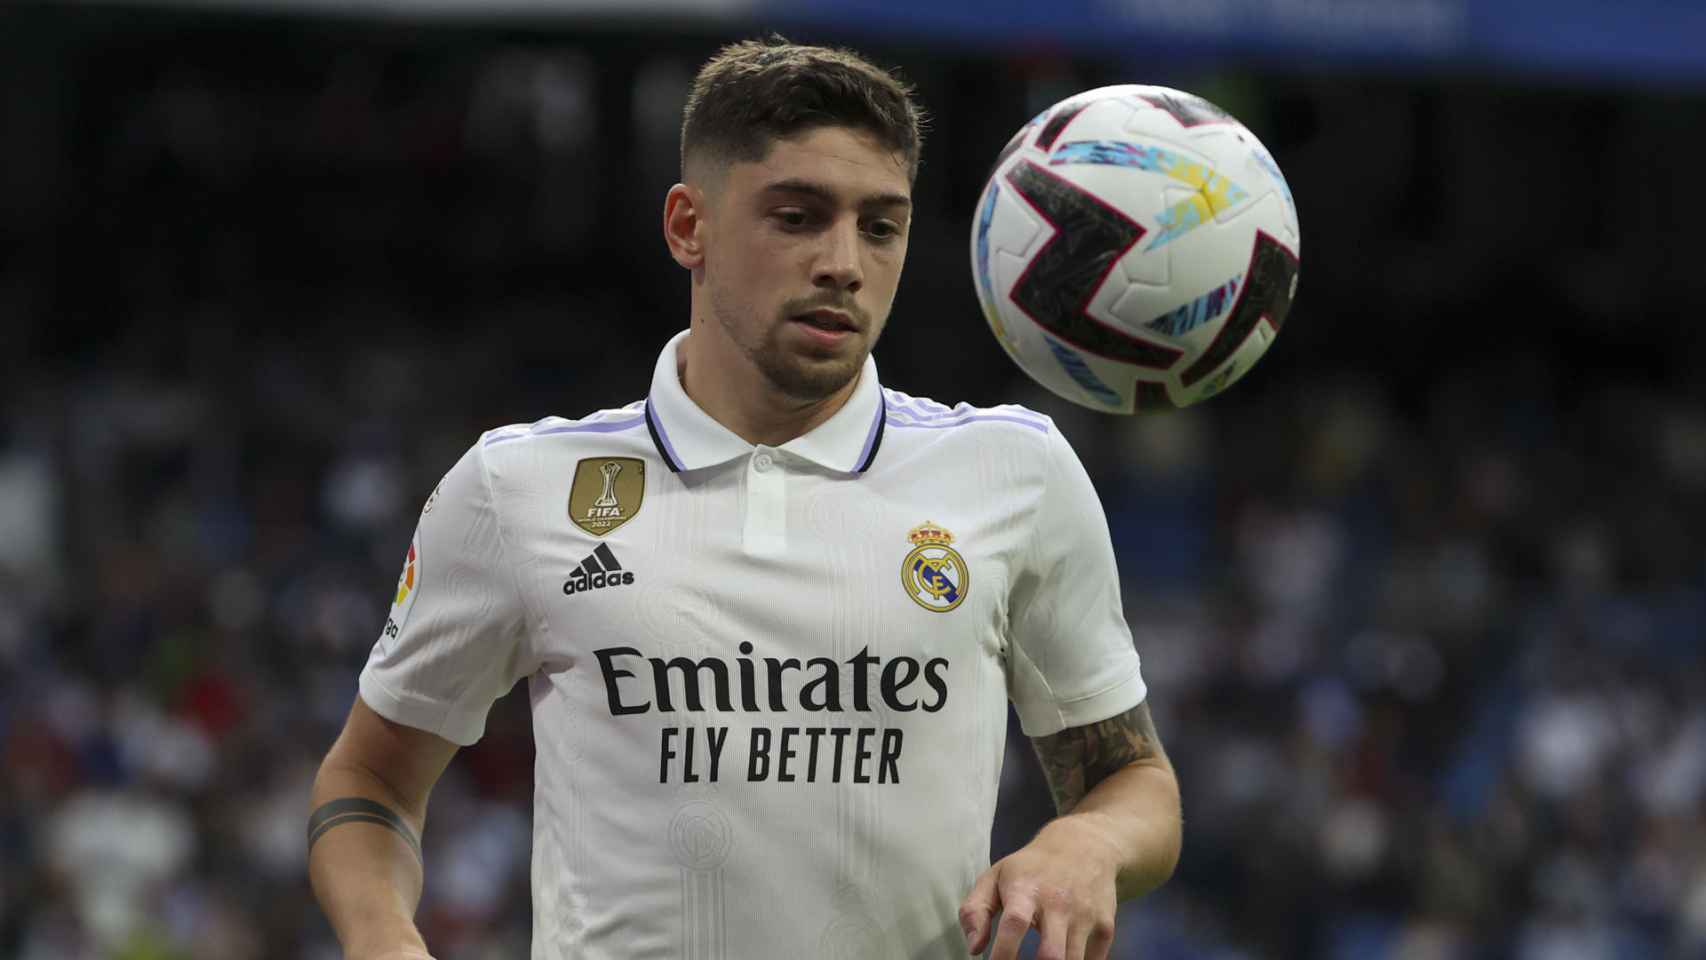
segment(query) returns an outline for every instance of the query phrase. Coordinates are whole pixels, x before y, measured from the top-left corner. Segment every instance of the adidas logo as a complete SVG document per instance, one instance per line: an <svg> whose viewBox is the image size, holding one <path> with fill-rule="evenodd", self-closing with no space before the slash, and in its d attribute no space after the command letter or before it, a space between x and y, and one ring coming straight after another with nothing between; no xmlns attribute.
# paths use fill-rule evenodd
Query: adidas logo
<svg viewBox="0 0 1706 960"><path fill-rule="evenodd" d="M584 559L564 583L562 588L564 595L573 595L579 592L595 589L634 584L634 572L624 570L607 544L600 544L591 555Z"/></svg>

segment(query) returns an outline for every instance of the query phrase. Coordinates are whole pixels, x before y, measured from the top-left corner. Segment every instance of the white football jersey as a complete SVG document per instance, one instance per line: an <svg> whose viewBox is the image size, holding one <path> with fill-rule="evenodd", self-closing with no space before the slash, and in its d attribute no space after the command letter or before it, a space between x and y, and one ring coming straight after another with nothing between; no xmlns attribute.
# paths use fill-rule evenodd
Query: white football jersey
<svg viewBox="0 0 1706 960"><path fill-rule="evenodd" d="M702 412L679 385L680 334L662 350L647 400L573 421L556 418L487 432L450 471L424 507L388 621L359 680L362 699L381 715L467 745L481 737L490 703L527 678L537 747L532 879L536 960L775 960L964 957L957 907L987 863L1010 698L1031 737L1105 719L1138 705L1146 692L1125 618L1104 513L1080 461L1048 418L1020 407L950 407L881 387L870 359L849 402L818 429L778 447L748 444Z"/></svg>

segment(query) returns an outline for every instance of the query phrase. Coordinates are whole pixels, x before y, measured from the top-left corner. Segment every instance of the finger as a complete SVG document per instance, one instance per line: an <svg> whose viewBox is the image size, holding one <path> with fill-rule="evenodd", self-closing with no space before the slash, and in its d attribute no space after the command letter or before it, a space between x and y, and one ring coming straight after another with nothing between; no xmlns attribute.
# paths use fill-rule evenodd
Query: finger
<svg viewBox="0 0 1706 960"><path fill-rule="evenodd" d="M997 882L998 864L986 870L977 880L960 907L959 921L966 938L970 955L976 955L987 945L991 917L1001 906Z"/></svg>
<svg viewBox="0 0 1706 960"><path fill-rule="evenodd" d="M1004 903L1000 919L995 928L995 938L990 960L1016 960L1025 935L1031 928L1037 912L1034 897L1030 895L1014 896L1010 894Z"/></svg>
<svg viewBox="0 0 1706 960"><path fill-rule="evenodd" d="M1071 932L1070 919L1063 905L1056 903L1051 906L1045 904L1036 925L1040 931L1040 943L1036 956L1037 960L1067 960L1069 937ZM1080 951L1079 960L1083 957Z"/></svg>
<svg viewBox="0 0 1706 960"><path fill-rule="evenodd" d="M1090 924L1079 923L1074 925L1067 939L1066 960L1087 960L1088 947L1087 942L1093 929Z"/></svg>
<svg viewBox="0 0 1706 960"><path fill-rule="evenodd" d="M1112 917L1098 920L1089 928L1084 960L1109 960L1116 927Z"/></svg>

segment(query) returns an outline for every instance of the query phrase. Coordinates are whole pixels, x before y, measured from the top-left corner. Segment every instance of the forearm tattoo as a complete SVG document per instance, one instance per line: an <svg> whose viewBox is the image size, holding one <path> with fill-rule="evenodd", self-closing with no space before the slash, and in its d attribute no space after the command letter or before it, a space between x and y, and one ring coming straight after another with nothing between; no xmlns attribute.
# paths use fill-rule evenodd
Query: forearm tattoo
<svg viewBox="0 0 1706 960"><path fill-rule="evenodd" d="M1032 740L1048 781L1058 812L1063 815L1069 812L1101 781L1131 763L1161 756L1162 751L1148 706L1146 702L1126 712L1103 721L1063 730L1058 733Z"/></svg>
<svg viewBox="0 0 1706 960"><path fill-rule="evenodd" d="M405 840L418 861L423 857L418 839L404 820L391 809L375 801L363 798L350 797L329 801L314 811L307 825L307 840L310 850L320 837L330 829L347 823L358 822L374 823L391 829Z"/></svg>

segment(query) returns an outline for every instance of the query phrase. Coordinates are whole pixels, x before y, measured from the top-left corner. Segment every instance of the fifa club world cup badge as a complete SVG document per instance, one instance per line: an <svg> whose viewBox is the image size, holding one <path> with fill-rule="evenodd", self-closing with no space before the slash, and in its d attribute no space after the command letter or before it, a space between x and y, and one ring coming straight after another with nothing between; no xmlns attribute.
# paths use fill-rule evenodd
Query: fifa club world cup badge
<svg viewBox="0 0 1706 960"><path fill-rule="evenodd" d="M952 533L932 522L927 521L909 531L908 539L914 545L903 561L901 571L902 586L910 598L925 609L935 612L947 612L959 606L970 589L970 572L964 560L951 545L954 539Z"/></svg>
<svg viewBox="0 0 1706 960"><path fill-rule="evenodd" d="M590 535L603 537L634 517L641 507L645 490L645 463L641 458L621 457L583 458L577 465L568 502L569 519Z"/></svg>

